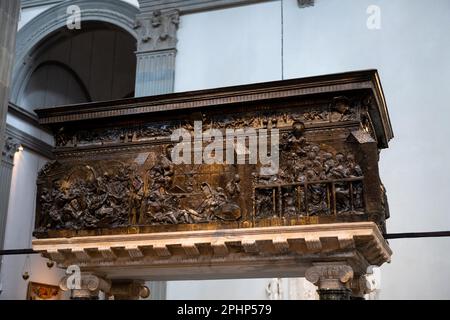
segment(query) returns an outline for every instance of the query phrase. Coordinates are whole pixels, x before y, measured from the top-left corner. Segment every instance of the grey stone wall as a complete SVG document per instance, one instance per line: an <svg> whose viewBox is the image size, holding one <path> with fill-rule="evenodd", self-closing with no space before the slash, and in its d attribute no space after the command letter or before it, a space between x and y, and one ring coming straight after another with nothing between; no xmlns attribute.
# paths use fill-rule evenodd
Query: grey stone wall
<svg viewBox="0 0 450 320"><path fill-rule="evenodd" d="M20 9L20 0L11 0L7 1L0 1L0 149L2 151L5 140L5 124L9 98L11 75L15 49L15 41L16 37L18 20Z"/></svg>

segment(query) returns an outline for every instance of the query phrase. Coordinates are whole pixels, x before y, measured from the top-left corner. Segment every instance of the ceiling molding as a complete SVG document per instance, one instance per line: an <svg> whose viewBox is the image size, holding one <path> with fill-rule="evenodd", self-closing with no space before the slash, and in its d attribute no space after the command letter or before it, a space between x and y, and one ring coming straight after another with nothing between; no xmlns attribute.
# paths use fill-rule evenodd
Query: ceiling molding
<svg viewBox="0 0 450 320"><path fill-rule="evenodd" d="M38 139L33 136L18 129L8 124L7 123L6 132L6 137L10 137L19 143L22 147L38 154L48 159L52 160L56 157L53 152L53 146L50 145Z"/></svg>
<svg viewBox="0 0 450 320"><path fill-rule="evenodd" d="M276 1L278 0L174 0L139 0L139 5L143 12L147 12L157 10L163 10L161 11L177 9L184 13L188 13L211 10L221 9L244 5L254 4L263 2ZM68 0L22 0L21 7L24 9L41 6L53 5ZM299 2L305 2L305 0L299 0ZM308 2L313 2L313 0L309 0Z"/></svg>
<svg viewBox="0 0 450 320"><path fill-rule="evenodd" d="M176 110L190 110L190 112L198 112L204 108L223 108L252 103L261 104L268 100L275 99L295 99L308 96L330 94L334 95L338 92L361 91L367 91L373 98L370 102L370 111L371 118L377 128L377 135L381 148L387 148L389 140L393 139L393 134L385 99L377 70L362 70L328 75L235 86L187 92L180 92L161 95L110 101L105 101L64 106L40 108L35 110L41 124L58 129L67 122L77 123L81 126L84 121L106 121L110 123L124 116L134 117Z"/></svg>
<svg viewBox="0 0 450 320"><path fill-rule="evenodd" d="M157 10L165 11L166 10L179 10L179 12L183 14L204 11L221 9L245 5L254 4L265 2L274 1L279 1L277 0L138 0L140 7L142 13L149 12Z"/></svg>
<svg viewBox="0 0 450 320"><path fill-rule="evenodd" d="M44 6L56 4L61 2L65 0L22 0L21 3L21 8L24 9L41 6Z"/></svg>
<svg viewBox="0 0 450 320"><path fill-rule="evenodd" d="M33 113L29 111L10 102L8 106L8 112L26 122L27 123L37 127L41 128L37 116Z"/></svg>
<svg viewBox="0 0 450 320"><path fill-rule="evenodd" d="M298 0L298 4L300 8L308 7L310 6L314 6L314 2L316 1L313 0Z"/></svg>

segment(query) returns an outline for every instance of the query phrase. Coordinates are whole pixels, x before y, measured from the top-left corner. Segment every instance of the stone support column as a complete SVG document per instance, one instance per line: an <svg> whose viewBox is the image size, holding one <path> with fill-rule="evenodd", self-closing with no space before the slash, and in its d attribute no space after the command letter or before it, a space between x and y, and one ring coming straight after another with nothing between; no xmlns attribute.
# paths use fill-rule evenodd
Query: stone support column
<svg viewBox="0 0 450 320"><path fill-rule="evenodd" d="M150 297L150 289L146 286L144 281L122 280L116 280L112 282L111 292L110 290L109 296L113 296L115 300L133 300L146 299Z"/></svg>
<svg viewBox="0 0 450 320"><path fill-rule="evenodd" d="M176 9L168 12L162 12L158 10L151 12L144 12L137 17L135 28L138 34L137 67L135 96L139 97L169 93L174 91L175 62L177 38L177 31L179 23L179 13Z"/></svg>
<svg viewBox="0 0 450 320"><path fill-rule="evenodd" d="M16 153L19 149L20 144L14 139L10 137L7 137L1 153L0 168L0 249L4 249L4 244L6 228L7 216L9 204L9 200L11 184L14 162L14 157ZM0 275L3 259L3 257L0 257ZM0 279L1 282L1 276Z"/></svg>
<svg viewBox="0 0 450 320"><path fill-rule="evenodd" d="M307 270L305 274L306 279L318 287L318 293L320 297L320 300L350 300L352 296L352 291L350 287L354 274L351 267L342 263L321 263L315 265Z"/></svg>
<svg viewBox="0 0 450 320"><path fill-rule="evenodd" d="M137 16L135 26L138 35L137 62L135 96L138 97L156 95L170 93L174 92L176 50L177 40L177 32L180 20L179 10L162 11L160 10L149 11L145 10ZM166 298L166 282L153 282L149 284L152 294L152 299L162 300Z"/></svg>
<svg viewBox="0 0 450 320"><path fill-rule="evenodd" d="M5 142L4 137L6 126L6 118L10 91L11 75L15 51L15 44L20 8L20 0L9 0L7 1L0 1L0 150L2 149Z"/></svg>
<svg viewBox="0 0 450 320"><path fill-rule="evenodd" d="M109 294L111 290L111 283L110 281L91 273L81 273L78 280L76 275L68 275L63 278L60 282L60 289L66 292L71 291L71 300L98 300L100 291L104 292L105 294Z"/></svg>
<svg viewBox="0 0 450 320"><path fill-rule="evenodd" d="M5 230L6 218L10 192L10 188L14 155L16 150L11 141L5 139L6 121L10 91L11 79L15 49L16 36L20 10L20 0L10 0L6 1L0 1L0 150L3 150L0 153L0 249L3 249ZM2 260L0 257L0 271Z"/></svg>
<svg viewBox="0 0 450 320"><path fill-rule="evenodd" d="M16 153L19 149L20 145L16 140L10 137L7 137L1 154L2 155L0 167L0 249L3 249L6 221L8 211L10 190L14 163L14 157Z"/></svg>

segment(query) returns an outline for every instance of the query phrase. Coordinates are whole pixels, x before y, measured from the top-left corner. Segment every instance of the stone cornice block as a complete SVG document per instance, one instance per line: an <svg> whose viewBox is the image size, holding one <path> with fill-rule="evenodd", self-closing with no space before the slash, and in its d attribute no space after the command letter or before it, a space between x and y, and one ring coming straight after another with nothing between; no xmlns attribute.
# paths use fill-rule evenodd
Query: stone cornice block
<svg viewBox="0 0 450 320"><path fill-rule="evenodd" d="M168 280L272 276L304 276L304 272L315 263L334 261L346 261L358 273L363 273L371 265L381 266L384 262L389 262L392 252L376 225L371 222L255 228L202 231L174 232L147 234L136 234L33 240L33 249L40 252L46 257L59 262L62 268L76 263L83 269L107 275L113 279L132 275L151 280ZM301 253L289 244L303 240L307 245L307 251ZM109 253L120 248L127 253L123 255ZM274 247L259 245L264 242L272 243ZM96 248L102 255L93 255ZM206 250L198 250L201 245ZM145 251L141 248L153 248Z"/></svg>

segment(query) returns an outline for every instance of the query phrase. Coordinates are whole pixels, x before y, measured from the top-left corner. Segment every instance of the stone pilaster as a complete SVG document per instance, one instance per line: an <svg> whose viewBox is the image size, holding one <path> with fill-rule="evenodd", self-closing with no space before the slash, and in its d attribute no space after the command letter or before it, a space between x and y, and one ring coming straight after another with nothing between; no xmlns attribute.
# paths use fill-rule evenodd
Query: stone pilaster
<svg viewBox="0 0 450 320"><path fill-rule="evenodd" d="M148 287L144 285L146 283L142 281L126 280L116 280L112 282L112 286L109 295L114 297L114 300L138 300L141 298L145 299L150 297L150 291Z"/></svg>
<svg viewBox="0 0 450 320"><path fill-rule="evenodd" d="M0 150L3 150L0 154L0 249L2 249L4 242L5 228L9 199L14 155L18 146L12 139L5 140L6 120L10 90L11 76L15 51L15 47L17 28L20 10L20 0L13 1L0 1ZM1 267L1 259L0 261L0 269Z"/></svg>
<svg viewBox="0 0 450 320"><path fill-rule="evenodd" d="M0 234L0 249L4 248L3 247L5 231L7 214L8 210L9 202L10 189L14 163L14 154L18 151L20 144L14 138L7 137L1 154L2 156L0 167Z"/></svg>
<svg viewBox="0 0 450 320"><path fill-rule="evenodd" d="M106 294L110 294L111 288L111 283L110 281L91 273L81 273L79 279L73 278L77 275L68 275L63 278L60 282L60 289L66 292L71 291L71 300L98 300L100 291L104 292Z"/></svg>
<svg viewBox="0 0 450 320"><path fill-rule="evenodd" d="M305 274L306 279L318 287L318 292L321 300L350 300L352 296L352 290L350 289L351 281L354 275L351 267L345 264L339 263L321 263L315 265L307 270Z"/></svg>
<svg viewBox="0 0 450 320"><path fill-rule="evenodd" d="M162 12L157 10L152 12L147 12L140 14L137 18L135 27L138 35L137 65L136 82L136 90L135 94L137 97L170 93L174 91L175 62L177 38L177 32L179 24L179 12L175 10L167 12Z"/></svg>
<svg viewBox="0 0 450 320"><path fill-rule="evenodd" d="M11 74L12 70L15 50L15 44L20 7L20 0L15 0L13 1L0 1L0 82L0 149L2 149L5 142L4 140L6 116L8 108L8 104L10 89Z"/></svg>
<svg viewBox="0 0 450 320"><path fill-rule="evenodd" d="M159 10L150 11L144 10L141 14L137 16L135 27L138 35L137 64L136 77L135 96L138 97L156 95L170 93L174 91L177 32L180 20L180 15L178 10L163 11ZM152 299L160 300L166 297L166 282L151 282L150 286L152 294Z"/></svg>
<svg viewBox="0 0 450 320"><path fill-rule="evenodd" d="M18 151L20 144L14 139L10 137L7 137L1 153L0 168L0 249L4 249L4 245L6 226L8 209L11 184L14 162L14 154ZM2 266L3 258L4 257L0 257L0 274Z"/></svg>

